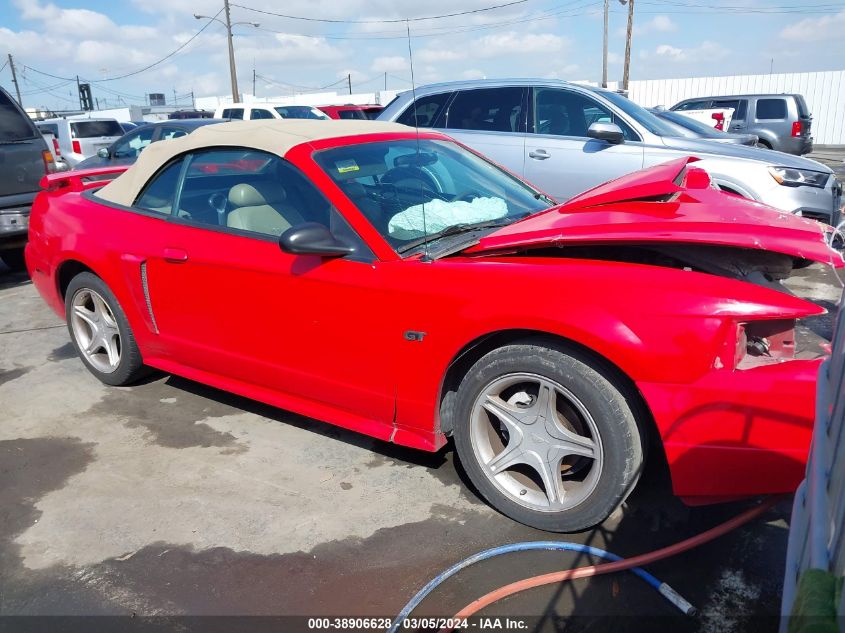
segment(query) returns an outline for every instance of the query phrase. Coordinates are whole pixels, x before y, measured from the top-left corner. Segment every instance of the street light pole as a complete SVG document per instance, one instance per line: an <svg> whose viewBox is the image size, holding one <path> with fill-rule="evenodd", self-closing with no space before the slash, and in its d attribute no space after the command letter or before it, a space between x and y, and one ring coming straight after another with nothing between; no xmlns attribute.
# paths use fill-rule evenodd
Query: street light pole
<svg viewBox="0 0 845 633"><path fill-rule="evenodd" d="M604 17L603 40L603 61L602 84L602 88L607 88L608 74L608 29L609 7L609 0L604 0Z"/></svg>
<svg viewBox="0 0 845 633"><path fill-rule="evenodd" d="M234 53L232 27L238 25L248 25L258 29L261 26L257 23L249 22L240 22L232 23L231 21L229 0L224 0L225 22L213 17L194 14L194 19L207 19L216 21L226 26L227 34L231 85L233 103L240 102L241 100L238 87Z"/></svg>
<svg viewBox="0 0 845 633"><path fill-rule="evenodd" d="M232 95L233 103L240 102L240 97L238 87L233 44L232 29L229 0L224 0L225 15L225 19L227 31L228 47L230 72Z"/></svg>

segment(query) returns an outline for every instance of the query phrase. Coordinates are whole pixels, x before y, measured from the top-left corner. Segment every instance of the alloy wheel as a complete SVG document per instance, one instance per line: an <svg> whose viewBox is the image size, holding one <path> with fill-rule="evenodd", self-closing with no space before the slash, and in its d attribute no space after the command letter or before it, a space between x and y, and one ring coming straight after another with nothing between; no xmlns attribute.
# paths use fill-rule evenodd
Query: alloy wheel
<svg viewBox="0 0 845 633"><path fill-rule="evenodd" d="M470 424L470 437L474 455L486 477L511 500L535 511L558 512L572 508L585 500L593 492L601 475L603 463L603 448L596 423L584 404L570 391L557 382L536 374L514 373L494 379L482 389L473 406Z"/></svg>
<svg viewBox="0 0 845 633"><path fill-rule="evenodd" d="M106 302L100 294L90 288L81 288L73 295L71 310L71 329L78 347L91 365L100 372L112 373L119 367L121 355L121 340L119 328L113 313Z"/></svg>

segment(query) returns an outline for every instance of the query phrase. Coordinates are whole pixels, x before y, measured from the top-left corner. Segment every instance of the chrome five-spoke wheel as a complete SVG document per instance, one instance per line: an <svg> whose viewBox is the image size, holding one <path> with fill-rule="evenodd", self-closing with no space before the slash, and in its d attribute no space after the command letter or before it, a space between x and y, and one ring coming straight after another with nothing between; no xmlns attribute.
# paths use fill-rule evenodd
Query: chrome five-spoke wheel
<svg viewBox="0 0 845 633"><path fill-rule="evenodd" d="M566 510L584 501L595 488L602 470L603 454L601 439L595 421L583 403L570 391L557 382L541 376L527 373L514 373L495 379L483 388L473 407L470 433L474 453L485 474L496 487L515 502L534 510L547 512Z"/></svg>
<svg viewBox="0 0 845 633"><path fill-rule="evenodd" d="M71 329L79 349L89 363L97 370L103 373L112 373L119 367L121 356L121 340L120 331L113 312L100 294L90 288L81 288L73 295L71 306Z"/></svg>

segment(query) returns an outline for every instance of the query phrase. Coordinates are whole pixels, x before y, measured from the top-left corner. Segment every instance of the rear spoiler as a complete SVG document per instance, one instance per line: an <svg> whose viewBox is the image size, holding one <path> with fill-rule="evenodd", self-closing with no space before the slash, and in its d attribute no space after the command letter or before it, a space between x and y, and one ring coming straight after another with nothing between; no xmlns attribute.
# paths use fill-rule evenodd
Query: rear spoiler
<svg viewBox="0 0 845 633"><path fill-rule="evenodd" d="M85 180L95 176L101 176L113 174L119 174L127 170L131 166L127 165L99 167L48 174L42 177L39 183L41 188L47 191L55 191L61 189L68 189L68 191L79 192L92 187L101 185L109 181L102 181L84 182Z"/></svg>

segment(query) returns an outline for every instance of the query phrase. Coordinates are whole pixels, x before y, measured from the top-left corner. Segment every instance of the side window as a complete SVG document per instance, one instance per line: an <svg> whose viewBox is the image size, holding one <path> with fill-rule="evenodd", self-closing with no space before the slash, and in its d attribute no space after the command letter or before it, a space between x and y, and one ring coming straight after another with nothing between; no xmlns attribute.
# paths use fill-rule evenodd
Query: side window
<svg viewBox="0 0 845 633"><path fill-rule="evenodd" d="M446 128L451 129L496 131L505 132L524 132L524 89L520 86L499 88L468 90L460 91L449 107Z"/></svg>
<svg viewBox="0 0 845 633"><path fill-rule="evenodd" d="M221 114L221 118L228 119L244 119L244 110L241 108L228 108L223 110Z"/></svg>
<svg viewBox="0 0 845 633"><path fill-rule="evenodd" d="M141 152L145 148L151 143L154 130L153 126L147 126L137 131L117 145L113 153L113 158L124 158L137 157Z"/></svg>
<svg viewBox="0 0 845 633"><path fill-rule="evenodd" d="M452 92L447 92L439 94L420 97L405 110L397 119L398 123L410 126L427 127L434 127L438 120L441 116L446 104L451 96Z"/></svg>
<svg viewBox="0 0 845 633"><path fill-rule="evenodd" d="M756 106L756 120L781 120L787 118L787 107L785 99L758 99Z"/></svg>
<svg viewBox="0 0 845 633"><path fill-rule="evenodd" d="M587 129L595 122L615 123L622 129L625 139L631 141L640 140L633 130L623 121L602 104L586 96L567 90L544 88L536 88L535 93L534 119L535 133L544 134L587 138Z"/></svg>
<svg viewBox="0 0 845 633"><path fill-rule="evenodd" d="M170 164L153 176L144 188L135 203L135 207L167 215L171 214L172 209L180 174L184 159L180 159Z"/></svg>
<svg viewBox="0 0 845 633"><path fill-rule="evenodd" d="M264 109L252 108L250 111L250 120L259 119L271 119L275 118L270 112Z"/></svg>
<svg viewBox="0 0 845 633"><path fill-rule="evenodd" d="M747 101L744 99L727 99L725 100L717 100L713 102L713 108L733 108L734 110L732 120L737 121L744 120L746 116L747 106Z"/></svg>
<svg viewBox="0 0 845 633"><path fill-rule="evenodd" d="M162 127L160 130L159 140L167 140L188 135L186 131L180 128L170 127Z"/></svg>
<svg viewBox="0 0 845 633"><path fill-rule="evenodd" d="M367 118L366 114L361 110L353 109L351 110L340 110L338 113L340 119L347 119L366 120Z"/></svg>
<svg viewBox="0 0 845 633"><path fill-rule="evenodd" d="M693 110L700 109L705 109L709 107L709 101L704 101L701 100L697 101L693 101L685 103L681 105L674 109L678 111Z"/></svg>
<svg viewBox="0 0 845 633"><path fill-rule="evenodd" d="M213 149L193 154L179 193L177 216L193 223L222 227L275 238L289 228L305 222L317 222L331 227L333 209L329 202L316 187L296 168L278 156L250 149Z"/></svg>

